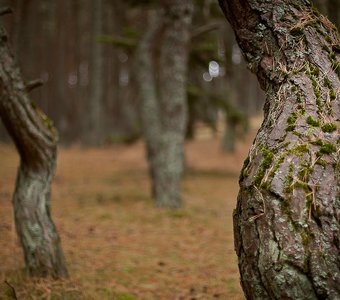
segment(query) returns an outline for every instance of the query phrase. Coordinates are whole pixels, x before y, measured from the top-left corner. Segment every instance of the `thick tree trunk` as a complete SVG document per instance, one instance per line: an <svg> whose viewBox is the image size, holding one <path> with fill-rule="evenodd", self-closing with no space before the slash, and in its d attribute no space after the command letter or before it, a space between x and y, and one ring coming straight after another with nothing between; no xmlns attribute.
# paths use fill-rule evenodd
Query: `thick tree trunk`
<svg viewBox="0 0 340 300"><path fill-rule="evenodd" d="M56 228L51 218L50 209L51 182L55 171L57 146L57 133L48 118L38 109L33 107L27 96L26 88L21 78L21 74L15 64L7 46L7 38L2 28L0 28L0 115L4 124L14 141L21 158L13 200L17 233L24 251L26 265L31 275L40 276L66 277L68 273Z"/></svg>
<svg viewBox="0 0 340 300"><path fill-rule="evenodd" d="M257 0L220 0L220 4L226 16L234 29L239 44L252 71L256 73L261 85L266 91L265 118L244 165L240 179L240 189L237 206L234 216L235 244L238 257L243 289L248 299L340 299L340 255L339 251L340 223L339 180L339 113L340 74L339 37L338 32L330 22L309 5L308 1L290 0L261 1Z"/></svg>
<svg viewBox="0 0 340 300"><path fill-rule="evenodd" d="M137 55L138 63L138 78L142 103L142 115L152 182L152 190L156 201L156 205L160 207L178 207L182 206L181 195L181 179L184 161L184 141L187 118L186 95L186 84L187 62L189 49L190 29L193 7L191 0L182 1L172 0L163 11L159 19L152 21L146 34L140 44ZM154 45L157 38L160 43L158 58L154 51Z"/></svg>

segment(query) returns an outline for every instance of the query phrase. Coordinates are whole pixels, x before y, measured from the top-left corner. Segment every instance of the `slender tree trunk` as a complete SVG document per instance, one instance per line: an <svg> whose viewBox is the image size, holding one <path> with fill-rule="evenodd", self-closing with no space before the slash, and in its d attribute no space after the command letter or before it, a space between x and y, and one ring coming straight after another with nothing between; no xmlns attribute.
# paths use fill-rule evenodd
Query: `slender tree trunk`
<svg viewBox="0 0 340 300"><path fill-rule="evenodd" d="M102 23L103 13L103 0L93 0L93 17L92 34L89 73L90 75L90 86L89 109L89 123L88 134L87 143L94 145L102 144L103 138L103 106L104 102L103 95L104 78L103 77L103 45L99 43L97 39L102 33L103 21Z"/></svg>
<svg viewBox="0 0 340 300"><path fill-rule="evenodd" d="M233 33L231 28L226 23L223 33L224 33L223 40L224 51L225 69L225 84L228 95L224 100L228 102L224 111L225 113L225 125L223 137L222 142L222 150L226 152L234 152L235 148L236 140L236 128L237 124L234 124L229 116L233 113L229 110L237 104L237 106L240 106L236 98L237 92L238 91L234 92L235 86L235 75L233 63L232 58L232 54L233 46L235 42Z"/></svg>
<svg viewBox="0 0 340 300"><path fill-rule="evenodd" d="M235 151L236 137L236 128L237 124L228 118L228 116L225 116L225 126L222 144L222 150L226 152L233 152ZM228 113L227 111L226 114Z"/></svg>
<svg viewBox="0 0 340 300"><path fill-rule="evenodd" d="M152 21L149 29L140 44L137 55L138 59L138 78L142 103L142 115L152 182L152 190L156 201L156 205L160 207L178 207L182 206L181 193L181 179L184 161L184 141L187 118L186 95L186 75L187 71L190 33L190 29L193 7L191 0L182 1L171 0L158 20ZM160 43L159 56L155 55L153 47L157 38Z"/></svg>
<svg viewBox="0 0 340 300"><path fill-rule="evenodd" d="M14 141L21 158L13 200L16 227L19 238L24 251L26 265L31 275L40 276L64 277L68 275L59 237L51 217L50 206L51 182L55 171L57 147L57 133L49 120L38 108L34 108L29 99L19 71L14 62L7 45L7 37L4 30L0 27L0 115L4 124Z"/></svg>
<svg viewBox="0 0 340 300"><path fill-rule="evenodd" d="M240 189L237 206L234 216L235 246L238 255L242 286L248 299L340 299L340 260L339 245L340 229L339 176L339 114L340 73L339 36L334 26L305 1L287 0L264 1L250 0L219 0L221 7L234 30L239 44L252 70L257 76L267 95L265 107L265 118L244 165L240 179Z"/></svg>

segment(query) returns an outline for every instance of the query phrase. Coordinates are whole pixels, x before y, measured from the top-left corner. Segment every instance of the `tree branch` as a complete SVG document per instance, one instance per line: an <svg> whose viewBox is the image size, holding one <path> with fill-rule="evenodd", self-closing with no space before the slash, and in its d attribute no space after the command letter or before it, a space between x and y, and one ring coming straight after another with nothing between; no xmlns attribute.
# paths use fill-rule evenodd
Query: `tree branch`
<svg viewBox="0 0 340 300"><path fill-rule="evenodd" d="M27 92L29 92L38 87L42 86L44 82L39 78L34 80L27 82L29 83L26 83L25 87Z"/></svg>
<svg viewBox="0 0 340 300"><path fill-rule="evenodd" d="M214 23L210 23L197 28L193 30L193 32L191 36L192 39L200 36L207 33L208 32L219 29L224 23L220 22L216 22Z"/></svg>
<svg viewBox="0 0 340 300"><path fill-rule="evenodd" d="M97 39L98 42L103 43L110 44L115 46L124 48L129 49L134 49L137 47L138 41L137 39L129 38L118 36L114 36L102 35L103 36L99 36Z"/></svg>
<svg viewBox="0 0 340 300"><path fill-rule="evenodd" d="M2 16L8 14L13 13L13 11L11 7L7 6L3 7L1 7L0 10L0 16Z"/></svg>

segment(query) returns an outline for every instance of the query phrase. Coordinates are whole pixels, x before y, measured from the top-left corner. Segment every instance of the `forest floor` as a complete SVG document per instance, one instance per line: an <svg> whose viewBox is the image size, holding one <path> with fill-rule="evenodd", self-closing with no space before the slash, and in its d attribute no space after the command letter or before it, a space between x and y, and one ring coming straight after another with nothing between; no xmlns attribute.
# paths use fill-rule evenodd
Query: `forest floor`
<svg viewBox="0 0 340 300"><path fill-rule="evenodd" d="M13 146L0 145L0 299L11 299L12 285L19 300L34 299L104 299L135 300L244 299L239 282L238 266L233 243L232 214L236 202L239 172L255 133L253 130L244 140L239 142L235 154L222 153L220 149L220 137L204 137L188 143L186 147L188 169L184 178L183 193L185 208L178 210L156 209L150 197L150 185L142 142L129 146L112 146L99 149L87 149L79 147L60 148L57 172L53 185L52 202L52 215L60 234L70 274L70 279L57 281L36 279L30 281L25 272L22 252L15 234L11 201L18 161L17 155Z"/></svg>

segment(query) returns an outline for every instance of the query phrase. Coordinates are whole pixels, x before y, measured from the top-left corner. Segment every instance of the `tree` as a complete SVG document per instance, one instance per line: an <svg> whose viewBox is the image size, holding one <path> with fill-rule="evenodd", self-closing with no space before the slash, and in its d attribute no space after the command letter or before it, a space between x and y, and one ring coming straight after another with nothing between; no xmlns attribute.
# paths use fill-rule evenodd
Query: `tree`
<svg viewBox="0 0 340 300"><path fill-rule="evenodd" d="M158 15L151 18L147 31L141 41L137 53L137 76L140 89L142 112L142 117L151 177L153 186L152 190L158 207L178 207L182 206L181 195L181 178L184 161L184 140L187 118L186 93L186 77L190 35L190 26L192 17L193 7L191 0L180 1L176 0L170 0ZM161 45L157 50L157 44Z"/></svg>
<svg viewBox="0 0 340 300"><path fill-rule="evenodd" d="M220 6L233 28L238 42L251 69L256 75L267 96L264 109L265 117L244 165L240 178L240 190L234 218L235 246L238 257L243 289L248 299L340 299L340 271L339 239L340 233L339 172L339 134L340 50L339 35L335 27L307 1L293 0L260 1L256 0L220 0Z"/></svg>
<svg viewBox="0 0 340 300"><path fill-rule="evenodd" d="M92 35L90 59L90 70L91 78L90 82L91 88L90 87L91 94L89 100L89 109L88 120L89 124L88 128L88 132L86 136L87 142L92 145L98 145L103 139L104 130L103 125L103 87L102 83L104 80L103 67L104 67L102 54L103 46L97 39L102 33L103 22L102 17L102 13L104 9L103 0L97 0L92 2L92 8L93 14L92 19L93 23L92 28Z"/></svg>
<svg viewBox="0 0 340 300"><path fill-rule="evenodd" d="M16 185L13 197L14 210L16 229L24 252L26 265L31 275L40 276L66 277L68 274L63 253L60 244L60 240L54 224L51 218L50 207L51 183L55 172L57 148L57 133L50 120L37 108L31 103L27 95L30 86L24 85L21 75L9 51L6 34L0 27L0 117L12 138L20 155L20 166L18 171Z"/></svg>

